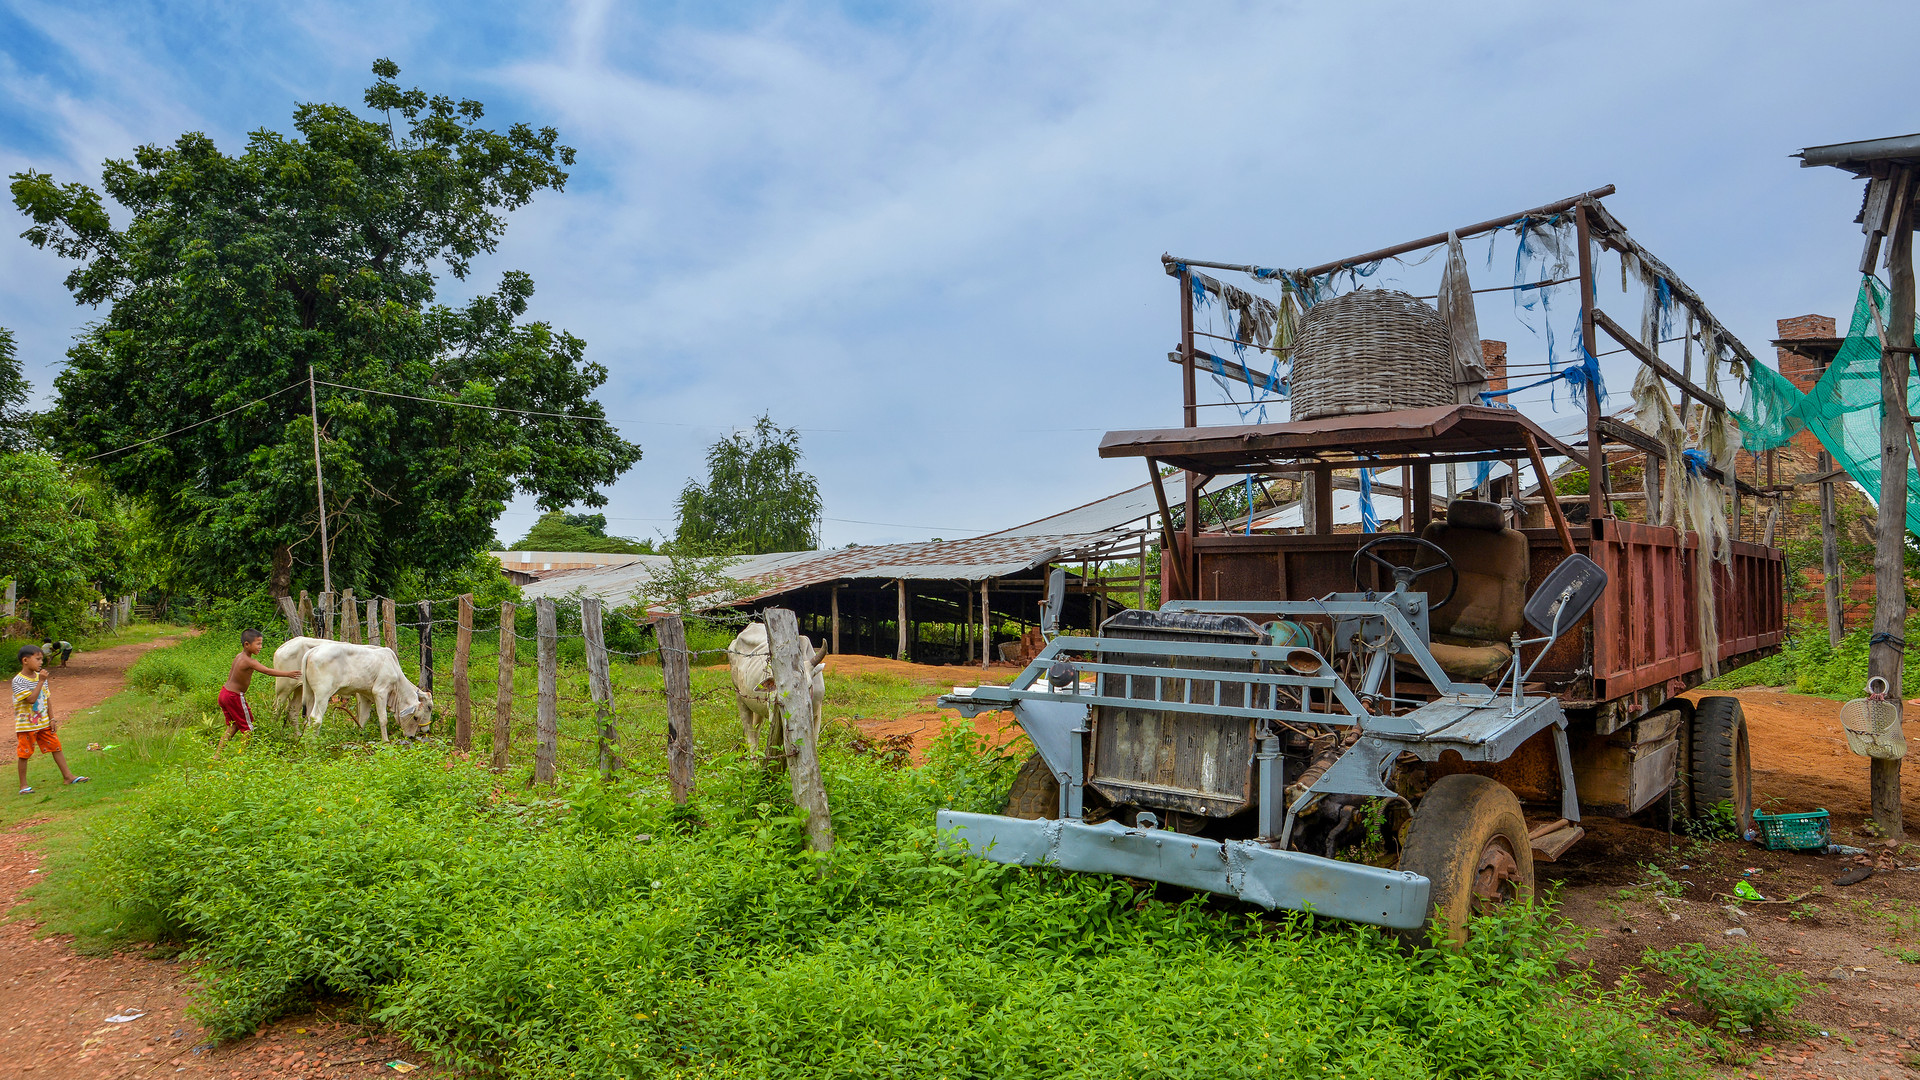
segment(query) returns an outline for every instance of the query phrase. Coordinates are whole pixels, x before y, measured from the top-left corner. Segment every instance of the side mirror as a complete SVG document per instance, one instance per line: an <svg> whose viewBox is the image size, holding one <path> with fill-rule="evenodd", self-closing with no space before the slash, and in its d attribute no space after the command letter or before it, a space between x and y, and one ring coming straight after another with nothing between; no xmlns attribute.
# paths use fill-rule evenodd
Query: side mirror
<svg viewBox="0 0 1920 1080"><path fill-rule="evenodd" d="M1042 606L1040 621L1040 628L1044 636L1051 638L1057 631L1065 599L1066 575L1063 569L1055 568L1049 574L1045 601Z"/></svg>
<svg viewBox="0 0 1920 1080"><path fill-rule="evenodd" d="M1566 557L1549 575L1524 607L1524 618L1538 631L1553 637L1571 627L1590 611L1608 584L1608 574L1587 556L1574 554Z"/></svg>

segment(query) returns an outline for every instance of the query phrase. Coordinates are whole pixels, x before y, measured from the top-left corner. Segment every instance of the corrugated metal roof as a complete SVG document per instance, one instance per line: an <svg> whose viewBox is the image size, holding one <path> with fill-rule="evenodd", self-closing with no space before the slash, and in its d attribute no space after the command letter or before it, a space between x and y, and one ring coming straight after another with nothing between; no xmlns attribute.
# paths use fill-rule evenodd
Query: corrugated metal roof
<svg viewBox="0 0 1920 1080"><path fill-rule="evenodd" d="M990 535L997 537L1013 537L1084 534L1120 530L1159 512L1151 482L1064 512ZM1170 507L1181 505L1184 500L1185 473L1177 472L1163 479L1163 487ZM1236 478L1230 476L1216 478L1203 487L1203 492L1233 485Z"/></svg>
<svg viewBox="0 0 1920 1080"><path fill-rule="evenodd" d="M743 557L727 570L731 577L763 587L740 603L746 603L820 584L856 579L974 581L1005 577L1031 570L1068 552L1108 539L1097 535L997 536L963 540L853 547L825 551L777 553ZM668 563L666 556L637 556L634 562L614 567L556 572L522 588L526 598L594 595L618 606L645 594L647 583Z"/></svg>

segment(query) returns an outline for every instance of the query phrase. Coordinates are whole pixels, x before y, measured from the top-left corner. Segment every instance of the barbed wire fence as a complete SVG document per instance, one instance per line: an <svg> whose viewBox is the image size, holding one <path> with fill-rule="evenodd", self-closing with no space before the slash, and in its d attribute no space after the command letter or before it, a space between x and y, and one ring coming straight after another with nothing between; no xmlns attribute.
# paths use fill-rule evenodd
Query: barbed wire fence
<svg viewBox="0 0 1920 1080"><path fill-rule="evenodd" d="M469 755L474 744L473 650L475 634L495 634L497 671L487 767L499 774L513 769L517 673L534 672L533 764L529 785L552 785L566 760L588 756L604 780L629 771L622 745L622 715L632 721L635 710L618 708L612 669L615 658L630 666L654 660L662 674L660 687L623 685L622 696L657 696L664 700L666 769L663 775L676 802L684 805L694 790L697 757L693 735L693 705L732 693L729 683L695 694L691 670L700 660L728 653L728 648L690 649L685 620L671 613L648 621L620 611L609 612L600 598L539 598L531 602L534 634L520 633L526 604L503 600L496 609L479 611L473 594L407 603L417 617L402 621L402 603L386 595L358 599L349 588L336 598L326 593L279 598L289 638L304 636L380 645L416 663L417 684L430 695L423 721L450 703L433 695L438 675L434 637L453 633L453 657L443 685L451 683L452 748ZM560 647L577 641L586 666L586 697L562 692ZM655 644L634 650L611 648L607 642L608 623L620 622L625 644L650 630ZM589 734L564 730L562 718L585 713L592 719ZM402 654L402 630L410 633L412 647ZM641 737L630 721L626 738ZM575 748L563 756L562 745Z"/></svg>

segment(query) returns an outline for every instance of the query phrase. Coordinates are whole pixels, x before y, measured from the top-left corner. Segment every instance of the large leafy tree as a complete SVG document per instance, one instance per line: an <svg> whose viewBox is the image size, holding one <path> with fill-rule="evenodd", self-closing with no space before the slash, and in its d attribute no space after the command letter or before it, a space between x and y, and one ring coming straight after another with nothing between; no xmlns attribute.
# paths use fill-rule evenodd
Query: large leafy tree
<svg viewBox="0 0 1920 1080"><path fill-rule="evenodd" d="M220 594L318 584L319 547L307 374L318 378L317 395L336 588L383 589L404 577L456 571L492 541L494 519L517 492L549 508L606 502L597 490L639 460L640 448L617 437L591 395L608 373L584 358L584 342L544 323L523 320L534 285L525 273L506 272L496 290L458 308L435 304L436 268L464 279L475 256L494 251L508 214L544 189L561 189L574 156L551 128L486 128L481 103L401 89L395 64L380 60L364 100L372 115L334 104L304 104L294 112L295 136L261 129L232 157L197 132L105 164L101 187L129 219L116 229L96 191L31 171L13 176L14 202L32 221L27 240L81 263L66 280L77 301L109 309L72 349L45 432L70 460L90 458L111 485L140 499L185 579ZM154 438L229 410L232 414L167 437Z"/></svg>
<svg viewBox="0 0 1920 1080"><path fill-rule="evenodd" d="M124 508L111 494L43 452L0 453L0 531L0 578L14 577L34 628L45 634L74 638L85 629L83 614L87 604L101 595L118 595L138 587L129 570L126 556L128 524Z"/></svg>
<svg viewBox="0 0 1920 1080"><path fill-rule="evenodd" d="M721 438L710 447L707 457L709 475L705 485L690 479L678 499L679 521L674 543L683 550L740 555L816 548L821 502L815 477L799 468L802 457L797 430L780 428L764 414L749 432L738 432Z"/></svg>
<svg viewBox="0 0 1920 1080"><path fill-rule="evenodd" d="M606 516L599 514L574 514L552 511L543 515L522 539L513 544L508 550L634 554L652 553L655 549L651 541L641 541L606 534Z"/></svg>
<svg viewBox="0 0 1920 1080"><path fill-rule="evenodd" d="M31 415L27 407L29 396L29 384L18 363L12 331L0 326L0 452L20 451L30 443L29 430Z"/></svg>

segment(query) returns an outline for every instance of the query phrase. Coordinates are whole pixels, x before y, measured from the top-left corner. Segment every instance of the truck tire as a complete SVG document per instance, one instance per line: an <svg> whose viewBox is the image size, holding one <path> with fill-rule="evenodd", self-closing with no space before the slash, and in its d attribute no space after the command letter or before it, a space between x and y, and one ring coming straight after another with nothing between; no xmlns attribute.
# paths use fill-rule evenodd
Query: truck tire
<svg viewBox="0 0 1920 1080"><path fill-rule="evenodd" d="M1732 804L1740 837L1752 828L1752 795L1748 737L1742 705L1737 698L1724 696L1701 697L1695 704L1690 730L1690 744L1688 756L1690 801L1694 817L1705 816L1711 808L1723 802Z"/></svg>
<svg viewBox="0 0 1920 1080"><path fill-rule="evenodd" d="M1469 774L1444 776L1428 790L1413 814L1398 868L1423 875L1431 882L1429 925L1436 928L1441 943L1458 946L1467 940L1473 918L1515 903L1530 903L1534 884L1534 868L1527 826L1519 801L1509 789L1491 778ZM1427 944L1428 927L1400 934L1410 945Z"/></svg>
<svg viewBox="0 0 1920 1080"><path fill-rule="evenodd" d="M1053 819L1059 817L1059 783L1038 752L1034 752L1019 768L1009 793L1003 816L1024 819Z"/></svg>

